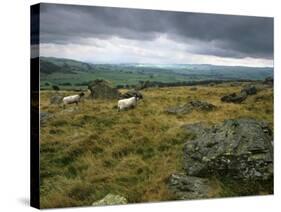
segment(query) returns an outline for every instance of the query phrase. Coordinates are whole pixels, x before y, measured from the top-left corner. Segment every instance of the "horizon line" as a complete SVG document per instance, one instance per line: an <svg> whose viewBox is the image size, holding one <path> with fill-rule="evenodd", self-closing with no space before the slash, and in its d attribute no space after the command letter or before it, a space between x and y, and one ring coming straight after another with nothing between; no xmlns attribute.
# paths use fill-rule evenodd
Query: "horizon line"
<svg viewBox="0 0 281 212"><path fill-rule="evenodd" d="M96 65L122 65L135 64L154 65L202 65L219 66L238 67L257 68L270 68L274 69L274 65L272 66L256 66L238 65L223 65L207 63L149 63L131 62L115 62L117 63L94 62L85 60L81 60L70 58L63 57L47 56L39 56L39 58L51 58L60 59L71 60L84 63Z"/></svg>

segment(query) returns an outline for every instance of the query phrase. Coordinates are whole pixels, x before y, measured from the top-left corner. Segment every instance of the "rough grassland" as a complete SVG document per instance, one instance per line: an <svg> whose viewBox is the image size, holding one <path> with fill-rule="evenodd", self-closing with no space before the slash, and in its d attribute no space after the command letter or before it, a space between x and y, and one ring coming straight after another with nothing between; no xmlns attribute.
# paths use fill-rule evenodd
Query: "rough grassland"
<svg viewBox="0 0 281 212"><path fill-rule="evenodd" d="M193 91L188 87L162 88L152 88L143 91L144 98L135 109L119 112L114 107L118 101L100 100L90 100L86 99L78 106L70 105L63 109L57 105L49 105L49 97L55 94L51 91L42 91L40 104L41 110L53 114L44 127L41 128L40 147L41 156L40 161L41 179L40 183L41 203L42 208L88 205L110 193L119 194L127 198L130 203L171 200L176 198L167 190L166 181L170 174L182 170L182 148L189 136L181 129L181 125L188 123L203 122L210 124L222 121L226 119L242 117L251 117L269 122L273 127L273 97L271 88L264 89L256 95L251 96L242 104L221 103L220 96L233 92L240 91L241 86L232 87L227 84L212 86L197 86L197 90ZM194 99L206 101L219 107L214 112L200 112L194 111L190 114L178 116L165 114L164 110L170 106L179 105ZM214 178L214 190L210 193L210 197L218 197L223 193L219 183ZM64 95L74 93L59 91Z"/></svg>

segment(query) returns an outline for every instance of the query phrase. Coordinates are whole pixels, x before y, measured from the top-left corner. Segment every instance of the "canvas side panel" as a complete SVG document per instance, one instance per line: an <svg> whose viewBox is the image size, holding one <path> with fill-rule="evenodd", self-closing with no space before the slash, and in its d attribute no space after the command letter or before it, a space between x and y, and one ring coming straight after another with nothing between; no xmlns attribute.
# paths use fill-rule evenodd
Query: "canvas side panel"
<svg viewBox="0 0 281 212"><path fill-rule="evenodd" d="M40 126L39 121L40 117L39 106L39 73L40 69L39 64L39 50L40 14L40 4L35 4L37 5L32 5L30 10L31 16L30 22L31 26L30 28L31 38L30 42L31 44L31 55L30 66L31 100L31 106L30 110L31 118L30 116L31 130L31 142L30 149L31 147L30 156L30 177L31 175L30 184L30 205L36 208L40 208L40 191L39 184L40 186L39 180L40 173L39 166L40 168L39 160L40 150L39 143L39 138Z"/></svg>

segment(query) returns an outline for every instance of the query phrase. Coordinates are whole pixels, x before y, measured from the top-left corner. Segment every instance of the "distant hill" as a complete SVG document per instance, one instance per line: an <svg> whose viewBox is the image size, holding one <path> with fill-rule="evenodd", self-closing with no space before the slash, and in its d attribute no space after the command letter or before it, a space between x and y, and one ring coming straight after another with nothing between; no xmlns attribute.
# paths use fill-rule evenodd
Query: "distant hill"
<svg viewBox="0 0 281 212"><path fill-rule="evenodd" d="M93 71L93 65L87 63L74 60L70 59L57 58L51 57L40 57L40 72L44 74L50 74L58 72L63 73L76 74L76 72L86 72Z"/></svg>
<svg viewBox="0 0 281 212"><path fill-rule="evenodd" d="M120 87L126 87L146 82L146 84L164 85L168 83L178 85L176 84L183 85L188 82L209 81L221 81L254 80L263 80L268 77L273 77L273 68L267 67L262 68L258 67L228 66L221 66L206 64L93 64L70 59L57 58L51 57L40 57L40 70L41 86L47 89L54 85L73 87L87 86L90 81L97 79L102 79L107 80L113 83L113 85Z"/></svg>

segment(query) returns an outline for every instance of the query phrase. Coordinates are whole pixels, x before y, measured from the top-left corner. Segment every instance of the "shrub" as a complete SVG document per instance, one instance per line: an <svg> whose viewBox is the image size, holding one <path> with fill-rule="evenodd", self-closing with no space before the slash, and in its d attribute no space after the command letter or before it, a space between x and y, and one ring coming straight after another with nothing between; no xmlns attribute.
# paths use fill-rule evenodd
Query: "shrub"
<svg viewBox="0 0 281 212"><path fill-rule="evenodd" d="M55 85L53 85L52 88L53 90L58 91L60 90L59 86Z"/></svg>

